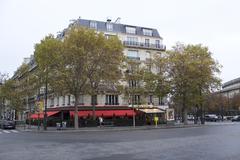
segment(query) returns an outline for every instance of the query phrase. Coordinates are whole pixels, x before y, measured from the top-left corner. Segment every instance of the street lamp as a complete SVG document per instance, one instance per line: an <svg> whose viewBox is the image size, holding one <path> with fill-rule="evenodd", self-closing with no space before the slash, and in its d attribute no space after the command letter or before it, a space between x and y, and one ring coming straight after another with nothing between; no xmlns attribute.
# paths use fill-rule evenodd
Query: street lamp
<svg viewBox="0 0 240 160"><path fill-rule="evenodd" d="M129 88L131 88L131 101L133 113L133 126L135 129L135 116L134 103L133 105L134 101L134 97L133 88L133 83L132 85L130 81L134 82L133 81L131 78L129 81ZM130 77L130 71L128 70L126 70L126 74Z"/></svg>
<svg viewBox="0 0 240 160"><path fill-rule="evenodd" d="M135 129L135 116L134 103L133 105L134 99L134 95L132 93L132 102L133 116L133 126Z"/></svg>
<svg viewBox="0 0 240 160"><path fill-rule="evenodd" d="M47 102L48 88L48 78L46 75L45 84L45 91L44 96L45 100L44 111L44 130L47 130Z"/></svg>

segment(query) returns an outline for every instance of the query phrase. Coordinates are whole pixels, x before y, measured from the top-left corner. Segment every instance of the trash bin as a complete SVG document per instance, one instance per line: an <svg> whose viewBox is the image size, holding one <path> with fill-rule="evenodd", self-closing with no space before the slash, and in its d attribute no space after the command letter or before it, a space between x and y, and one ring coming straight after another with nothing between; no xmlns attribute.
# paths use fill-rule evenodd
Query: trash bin
<svg viewBox="0 0 240 160"><path fill-rule="evenodd" d="M67 122L63 121L65 122L62 122L62 129L66 129Z"/></svg>
<svg viewBox="0 0 240 160"><path fill-rule="evenodd" d="M61 130L61 123L56 123L57 130Z"/></svg>

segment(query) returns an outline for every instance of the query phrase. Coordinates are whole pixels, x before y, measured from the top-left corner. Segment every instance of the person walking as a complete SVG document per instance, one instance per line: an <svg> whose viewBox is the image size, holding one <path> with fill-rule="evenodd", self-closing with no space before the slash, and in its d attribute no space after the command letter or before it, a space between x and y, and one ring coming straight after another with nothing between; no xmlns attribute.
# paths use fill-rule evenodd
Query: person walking
<svg viewBox="0 0 240 160"><path fill-rule="evenodd" d="M99 126L102 127L103 125L103 118L101 117L99 117Z"/></svg>

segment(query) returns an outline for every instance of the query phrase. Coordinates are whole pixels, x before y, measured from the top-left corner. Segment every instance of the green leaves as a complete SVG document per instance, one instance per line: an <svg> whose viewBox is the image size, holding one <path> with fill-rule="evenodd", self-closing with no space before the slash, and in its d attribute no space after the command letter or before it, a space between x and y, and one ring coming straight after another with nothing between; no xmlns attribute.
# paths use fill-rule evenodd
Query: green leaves
<svg viewBox="0 0 240 160"><path fill-rule="evenodd" d="M122 64L123 56L123 48L121 43L116 37L112 37L108 39L101 33L98 33L90 29L73 26L67 30L64 38L60 40L54 38L51 34L42 40L41 43L36 45L35 50L35 56L39 69L48 79L51 85L55 92L65 94L71 94L75 96L75 110L77 110L78 100L80 94L86 94L95 95L100 89L100 85L116 85L121 76L120 65ZM75 122L77 123L76 117Z"/></svg>
<svg viewBox="0 0 240 160"><path fill-rule="evenodd" d="M220 80L217 76L220 72L221 65L212 58L212 55L208 48L201 45L188 45L178 44L170 51L168 51L169 61L169 73L171 81L171 89L174 103L179 105L185 109L195 106L202 106L205 100L207 95L211 93L212 91L217 89L220 85Z"/></svg>

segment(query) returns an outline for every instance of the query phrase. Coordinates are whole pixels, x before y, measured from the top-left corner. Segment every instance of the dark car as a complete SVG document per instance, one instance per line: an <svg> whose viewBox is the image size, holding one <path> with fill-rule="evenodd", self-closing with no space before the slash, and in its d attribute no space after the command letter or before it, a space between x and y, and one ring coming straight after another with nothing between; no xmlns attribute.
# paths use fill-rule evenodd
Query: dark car
<svg viewBox="0 0 240 160"><path fill-rule="evenodd" d="M0 123L0 128L5 129L15 129L16 126L14 121L6 120L1 120Z"/></svg>
<svg viewBox="0 0 240 160"><path fill-rule="evenodd" d="M239 123L240 119L240 115L239 115L237 116L236 116L232 118L232 122L237 122L238 121Z"/></svg>

